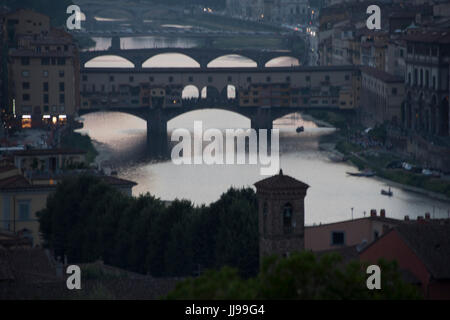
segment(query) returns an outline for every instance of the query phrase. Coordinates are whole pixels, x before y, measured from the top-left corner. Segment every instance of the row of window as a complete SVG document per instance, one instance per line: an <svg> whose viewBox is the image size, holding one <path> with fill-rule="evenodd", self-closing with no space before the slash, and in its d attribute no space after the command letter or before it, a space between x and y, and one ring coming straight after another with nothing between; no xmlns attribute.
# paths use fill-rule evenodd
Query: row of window
<svg viewBox="0 0 450 320"><path fill-rule="evenodd" d="M429 70L425 70L425 74L422 69L420 69L420 73L416 67L413 72L413 79L410 71L408 74L408 84L410 85L423 87L427 88L431 88L435 90L437 89L436 84L436 77L434 74L432 78L432 83L430 87L430 75Z"/></svg>
<svg viewBox="0 0 450 320"><path fill-rule="evenodd" d="M64 104L65 102L65 94L61 93L60 95L59 93L59 103ZM23 94L22 97L22 101L26 102L30 101L30 94ZM46 93L44 93L43 96L43 103L49 103L49 95Z"/></svg>
<svg viewBox="0 0 450 320"><path fill-rule="evenodd" d="M173 76L169 76L167 81L171 83L175 80ZM328 75L327 74L324 78L324 81L330 82L330 76ZM83 75L82 77L82 81L86 81L88 80L88 76L87 75ZM110 82L114 82L115 81L115 77L113 76L109 76L109 80ZM188 80L190 82L194 82L194 77L189 75ZM290 76L286 76L285 81L286 79L286 83L291 81L291 77ZM311 77L309 76L305 76L305 81L309 82L310 80L311 82ZM134 76L129 76L129 82L134 82ZM208 82L211 83L213 82L213 78L214 77L210 76L208 78ZM228 76L227 80L228 82L232 82L233 80L232 76ZM271 82L272 78L269 76L266 77L266 82ZM154 77L150 76L149 79L150 83L155 81ZM246 79L250 84L252 81L252 77L250 76ZM345 80L348 81L350 80L350 75L345 75Z"/></svg>
<svg viewBox="0 0 450 320"><path fill-rule="evenodd" d="M46 58L41 58L41 65L65 65L66 63L66 58L62 57L57 57L59 58L54 57L50 58L51 57L44 57ZM30 65L30 58L28 57L22 57L21 60L21 65L26 66L26 65Z"/></svg>
<svg viewBox="0 0 450 320"><path fill-rule="evenodd" d="M23 82L22 85L22 89L27 90L31 89L29 88L31 87L29 82ZM63 82L59 82L59 91L64 92L65 90L65 83ZM43 90L44 92L48 92L49 90L49 86L48 82L44 82L43 85Z"/></svg>
<svg viewBox="0 0 450 320"><path fill-rule="evenodd" d="M30 77L30 71L28 70L22 70L22 72L21 73L23 78L27 78ZM64 70L59 70L58 73L59 77L62 78L65 76ZM48 70L43 70L42 72L42 76L44 77L48 77L49 74Z"/></svg>
<svg viewBox="0 0 450 320"><path fill-rule="evenodd" d="M25 105L21 107L21 110L23 114L29 114L33 113L33 109L34 109L34 113L38 114L43 113L41 112L41 108L40 106L36 106L34 107ZM55 113L59 112L64 113L65 111L65 106L63 105L58 106L54 105L52 106L51 107L51 112ZM50 112L50 108L49 105L44 105L43 107L43 111L45 113Z"/></svg>

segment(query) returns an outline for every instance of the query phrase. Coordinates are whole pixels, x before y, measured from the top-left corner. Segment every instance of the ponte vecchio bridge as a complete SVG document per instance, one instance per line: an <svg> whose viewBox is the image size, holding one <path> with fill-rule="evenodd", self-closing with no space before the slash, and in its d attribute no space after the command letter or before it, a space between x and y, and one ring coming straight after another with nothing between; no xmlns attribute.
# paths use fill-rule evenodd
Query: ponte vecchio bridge
<svg viewBox="0 0 450 320"><path fill-rule="evenodd" d="M173 50L151 49L152 54L171 52L189 54L200 61L201 68L143 68L141 63L145 60L141 53L135 56L132 49L129 55L119 55L132 61L138 67L130 68L81 68L81 88L82 104L80 108L80 115L97 111L115 111L131 114L147 121L147 137L149 149L153 155L167 155L167 122L180 115L190 111L210 108L228 110L242 115L250 119L252 129L271 129L274 120L291 113L309 110L337 110L345 112L354 111L358 104L358 86L359 69L351 66L309 67L262 67L269 60L285 54L275 53L246 55L257 61L259 67L208 68L207 64L224 53L192 49ZM82 64L99 55L82 53ZM243 55L245 51L238 51Z"/></svg>
<svg viewBox="0 0 450 320"><path fill-rule="evenodd" d="M82 66L91 60L103 56L117 56L125 59L132 63L135 69L141 69L145 61L162 54L173 53L181 54L192 59L199 64L200 68L207 68L209 63L218 58L231 55L244 57L250 59L255 62L258 68L264 68L268 62L276 58L283 57L292 57L302 62L303 56L288 50L250 50L240 49L230 50L210 48L161 48L139 49L120 49L120 39L116 37L112 41L112 45L109 50L91 51L84 51L80 53L80 62Z"/></svg>

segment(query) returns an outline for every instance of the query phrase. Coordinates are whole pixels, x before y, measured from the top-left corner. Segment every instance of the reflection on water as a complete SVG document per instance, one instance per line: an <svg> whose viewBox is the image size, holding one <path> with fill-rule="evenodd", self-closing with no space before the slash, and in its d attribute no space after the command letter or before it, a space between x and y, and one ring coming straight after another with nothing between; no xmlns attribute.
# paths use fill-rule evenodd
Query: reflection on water
<svg viewBox="0 0 450 320"><path fill-rule="evenodd" d="M287 67L300 66L299 61L297 58L289 57L278 57L268 62L265 66L268 67Z"/></svg>
<svg viewBox="0 0 450 320"><path fill-rule="evenodd" d="M143 36L139 37L125 37L121 38L121 49L129 49L152 48L191 48L199 46L202 42L201 40L188 38L174 37L148 36Z"/></svg>
<svg viewBox="0 0 450 320"><path fill-rule="evenodd" d="M96 16L94 16L94 18L96 21L105 22L115 22L126 21L129 19L123 18L111 18Z"/></svg>
<svg viewBox="0 0 450 320"><path fill-rule="evenodd" d="M231 54L229 55L223 56L216 59L210 62L207 67L212 68L218 68L239 67L257 67L257 63L254 61L248 58L239 55Z"/></svg>
<svg viewBox="0 0 450 320"><path fill-rule="evenodd" d="M329 152L319 150L319 137L332 133L334 129L326 128L317 128L314 123L302 119L299 115L282 118L275 123L274 127L281 129L280 142L280 163L284 172L310 185L305 203L307 224L332 222L351 218L351 208L354 207L354 218L369 214L370 209L385 209L389 217L403 218L405 214L413 218L428 212L432 212L435 206L435 217L446 217L450 204L421 195L393 187L394 196L391 198L380 195L380 190L385 187L385 183L373 178L348 177L345 173L356 169L344 163L335 163L329 160ZM188 165L176 166L170 161L155 163L145 157L146 143L146 125L143 120L120 113L95 113L85 115L83 132L87 133L98 142L100 151L100 160L108 159L118 170L120 177L136 181L138 184L133 191L135 195L148 192L165 200L180 198L190 199L197 204L208 203L216 200L231 186L240 187L251 186L257 181L263 178L260 174L259 165ZM247 128L251 125L249 119L226 111L204 110L187 113L169 122L168 127L169 132L175 128L192 128L194 120L202 120L205 128ZM305 132L301 134L295 133L295 128L300 125L305 126Z"/></svg>
<svg viewBox="0 0 450 320"><path fill-rule="evenodd" d="M167 28L184 29L188 30L193 28L194 27L190 25L186 25L170 24L164 24L159 26L162 26L160 27Z"/></svg>
<svg viewBox="0 0 450 320"><path fill-rule="evenodd" d="M435 212L435 217L446 217L450 204L393 187L394 196L391 198L380 195L380 191L386 184L378 179L350 177L345 173L356 169L344 163L335 163L329 160L329 152L319 150L319 137L332 133L333 129L316 127L314 123L305 121L298 115L284 117L275 123L273 127L281 129L280 144L280 162L284 172L310 185L305 203L307 224L338 221L351 218L351 208L354 208L354 217L357 218L369 213L371 209L386 209L387 216L401 218L407 215L414 218L427 212ZM96 142L100 152L99 161L107 159L118 168L119 176L138 182L133 191L135 195L148 192L163 199L187 198L198 204L215 201L231 186L239 187L248 186L265 177L260 176L260 167L255 165L190 165L176 166L169 161L156 163L146 158L146 123L142 120L128 115L117 113L93 113L85 116L83 132L88 133ZM185 114L168 122L168 131L178 128L192 128L195 120L202 120L205 128L249 128L250 120L227 111L203 110ZM132 37L121 39L122 47L129 48L144 48L163 47L171 41L179 41L177 46L184 47L196 46L195 41L183 38ZM185 56L180 57L169 54L160 57L157 65L168 67L178 64L186 64ZM222 66L242 66L250 62L245 58L228 56L214 62ZM289 66L296 63L294 58L284 57L270 61L269 66ZM111 43L111 38L95 38L97 50L107 49ZM190 87L183 94L187 97L199 97L198 88ZM120 61L110 57L109 64L116 63L125 67L127 61ZM306 131L298 135L294 129L302 124ZM197 66L190 61L188 66Z"/></svg>
<svg viewBox="0 0 450 320"><path fill-rule="evenodd" d="M150 36L131 36L129 37L121 37L120 41L121 49L135 49L158 48L190 48L199 46L202 42L201 40L188 38L174 37ZM95 42L95 46L88 50L107 50L111 45L111 37L91 37Z"/></svg>
<svg viewBox="0 0 450 320"><path fill-rule="evenodd" d="M150 58L142 64L143 68L183 68L188 67L195 68L199 68L200 64L192 58L183 54L175 53L166 53L164 54L159 54Z"/></svg>
<svg viewBox="0 0 450 320"><path fill-rule="evenodd" d="M122 37L120 40L121 49L134 49L157 48L189 48L198 47L203 41L196 39L173 37L142 36L140 37ZM169 53L164 55L158 56L156 60L148 61L144 64L144 67L199 67L199 64L194 60L182 54ZM248 58L232 54L215 59L209 63L207 67L256 67L257 63ZM270 61L265 65L268 67L283 67L298 66L300 62L296 58L285 56L281 56ZM96 45L88 50L106 50L111 47L111 37L92 37ZM126 61L109 57L108 60L95 60L101 64L100 67L107 66L110 62L112 67L129 67ZM88 67L98 67L95 62Z"/></svg>
<svg viewBox="0 0 450 320"><path fill-rule="evenodd" d="M103 56L100 56L93 59L87 62L83 65L87 68L108 68L112 67L121 68L134 68L134 64L128 60L124 58L118 56L112 55L107 55Z"/></svg>

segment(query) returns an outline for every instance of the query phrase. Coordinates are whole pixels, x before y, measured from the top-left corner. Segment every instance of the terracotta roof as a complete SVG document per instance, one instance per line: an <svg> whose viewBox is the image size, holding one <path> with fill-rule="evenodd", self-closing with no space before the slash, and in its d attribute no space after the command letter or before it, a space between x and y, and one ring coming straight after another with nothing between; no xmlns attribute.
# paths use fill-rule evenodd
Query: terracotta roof
<svg viewBox="0 0 450 320"><path fill-rule="evenodd" d="M407 245L412 249L425 265L432 276L436 279L450 279L450 225L424 224L405 224L394 229L404 240Z"/></svg>
<svg viewBox="0 0 450 320"><path fill-rule="evenodd" d="M12 170L17 169L14 165L9 165L11 164L4 166L0 167L0 173L2 173L7 172Z"/></svg>
<svg viewBox="0 0 450 320"><path fill-rule="evenodd" d="M5 191L15 190L22 189L37 190L48 189L52 189L56 188L56 185L32 185L23 175L19 174L3 179L0 180L0 190Z"/></svg>
<svg viewBox="0 0 450 320"><path fill-rule="evenodd" d="M414 33L412 33L404 37L405 41L416 42L439 43L444 44L449 44L450 42L450 31L446 30L441 30L443 31L425 31Z"/></svg>
<svg viewBox="0 0 450 320"><path fill-rule="evenodd" d="M321 227L333 225L345 223L356 223L363 220L369 220L382 222L394 224L402 224L406 222L403 220L386 217L383 217L378 215L376 216L370 216L358 218L339 221L335 222L312 225L305 226L305 228L309 229L314 228L319 228ZM415 221L411 221L412 224Z"/></svg>
<svg viewBox="0 0 450 320"><path fill-rule="evenodd" d="M384 82L405 82L403 81L405 80L400 77L393 75L390 74L384 71L374 68L366 66L361 66L360 68L361 72L369 75L378 79L379 79Z"/></svg>
<svg viewBox="0 0 450 320"><path fill-rule="evenodd" d="M108 184L116 186L136 186L137 184L136 182L112 176L99 176L100 180L103 181Z"/></svg>
<svg viewBox="0 0 450 320"><path fill-rule="evenodd" d="M279 174L259 181L254 184L257 189L264 189L268 188L275 189L292 189L297 188L303 189L307 190L310 186L296 179L289 176L283 174L281 169Z"/></svg>
<svg viewBox="0 0 450 320"><path fill-rule="evenodd" d="M20 188L25 188L30 186L31 185L28 181L23 175L18 174L13 176L3 179L0 180L0 189Z"/></svg>
<svg viewBox="0 0 450 320"><path fill-rule="evenodd" d="M86 154L86 151L78 149L70 149L57 148L53 149L31 149L27 150L17 151L12 154L15 156L29 156L48 155L52 155L65 154L63 155L72 154Z"/></svg>

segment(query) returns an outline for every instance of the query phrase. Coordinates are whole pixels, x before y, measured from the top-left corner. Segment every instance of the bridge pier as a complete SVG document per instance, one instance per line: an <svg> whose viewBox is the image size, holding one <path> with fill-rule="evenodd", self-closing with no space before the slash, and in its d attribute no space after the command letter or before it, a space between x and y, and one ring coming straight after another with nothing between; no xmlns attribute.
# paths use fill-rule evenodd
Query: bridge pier
<svg viewBox="0 0 450 320"><path fill-rule="evenodd" d="M257 133L258 143L259 146L259 130L262 129L268 129L267 133L268 145L269 147L271 140L271 131L273 127L273 123L272 116L271 107L259 107L255 113L251 118L251 128L256 130Z"/></svg>
<svg viewBox="0 0 450 320"><path fill-rule="evenodd" d="M169 150L169 146L167 128L167 118L164 114L162 109L159 108L154 110L150 111L147 117L147 149L148 155L152 158L160 158L167 159L170 155Z"/></svg>

